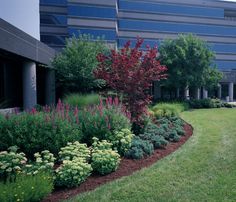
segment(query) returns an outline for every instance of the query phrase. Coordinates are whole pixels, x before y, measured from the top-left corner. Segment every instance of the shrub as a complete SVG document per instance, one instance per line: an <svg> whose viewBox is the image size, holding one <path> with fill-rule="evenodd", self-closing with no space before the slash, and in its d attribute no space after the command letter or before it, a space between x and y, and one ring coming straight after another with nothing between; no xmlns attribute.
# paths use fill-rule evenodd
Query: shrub
<svg viewBox="0 0 236 202"><path fill-rule="evenodd" d="M73 93L75 94L70 94L64 97L66 98L63 99L64 103L65 103L75 107L76 106L80 108L91 105L95 105L99 104L100 98L101 97L97 94L79 94Z"/></svg>
<svg viewBox="0 0 236 202"><path fill-rule="evenodd" d="M146 140L147 140L152 143L155 149L164 147L165 146L168 144L168 141L164 139L164 135L165 131L163 130L155 124L151 123L150 123L146 126L144 134L141 134L140 137L141 139Z"/></svg>
<svg viewBox="0 0 236 202"><path fill-rule="evenodd" d="M43 150L45 151L35 153L34 156L35 158L35 162L32 162L32 164L26 164L24 169L24 173L26 173L28 175L34 175L38 173L39 172L43 172L41 171L48 172L53 172L54 162L55 160L54 155L47 150Z"/></svg>
<svg viewBox="0 0 236 202"><path fill-rule="evenodd" d="M150 108L150 110L152 113L156 118L160 118L166 116L166 117L177 116L182 112L189 109L188 103L180 102L172 102L170 103L159 103Z"/></svg>
<svg viewBox="0 0 236 202"><path fill-rule="evenodd" d="M73 160L75 158L84 158L85 160L89 160L90 156L90 151L86 144L82 144L77 141L73 143L67 143L67 146L63 147L59 153L59 156L60 160Z"/></svg>
<svg viewBox="0 0 236 202"><path fill-rule="evenodd" d="M106 137L109 137L114 136L115 131L120 131L125 128L129 129L131 128L131 124L129 118L127 118L128 114L125 113L123 106L118 103L118 99L117 98L113 100L110 98L106 100L106 105L103 105L102 100L98 106L91 107L84 110L78 112L78 117L80 130L81 130L83 135L82 142L86 143L89 145L91 145L93 141L92 140L93 137L97 137L100 140L106 139Z"/></svg>
<svg viewBox="0 0 236 202"><path fill-rule="evenodd" d="M185 134L185 132L183 128L179 126L175 128L176 131L179 136L184 136Z"/></svg>
<svg viewBox="0 0 236 202"><path fill-rule="evenodd" d="M7 180L14 181L17 173L21 172L25 164L26 164L27 158L26 158L24 153L17 153L17 147L15 146L13 146L9 148L9 153L8 151L4 151L0 152L0 180L6 181Z"/></svg>
<svg viewBox="0 0 236 202"><path fill-rule="evenodd" d="M65 146L67 142L72 141L79 140L81 137L78 127L67 120L52 112L39 112L34 112L30 113L25 113L18 115L13 115L9 117L0 119L0 150L6 150L10 146L15 145L19 147L20 151L24 152L28 158L33 159L33 154L44 150L48 150L55 155L57 155L61 147Z"/></svg>
<svg viewBox="0 0 236 202"><path fill-rule="evenodd" d="M167 132L167 139L174 142L178 142L180 138L180 137L174 129Z"/></svg>
<svg viewBox="0 0 236 202"><path fill-rule="evenodd" d="M109 87L110 87L119 93L123 95L123 99L124 103L127 108L131 113L132 120L135 124L142 125L142 121L143 115L147 113L147 105L151 103L151 97L148 93L153 81L162 79L166 77L165 72L167 69L166 67L161 65L159 60L157 60L158 50L156 47L152 48L147 48L146 52L140 50L143 42L143 40L138 38L136 44L134 48L130 48L131 44L129 40L120 51L112 50L111 49L110 54L106 54L100 53L97 57L99 63L98 67L95 72L95 76L100 79L104 79Z"/></svg>
<svg viewBox="0 0 236 202"><path fill-rule="evenodd" d="M35 202L40 201L46 196L53 191L53 179L51 175L47 173L37 173L39 174L33 176L25 175L17 175L16 180L13 182L8 181L7 183L0 182L0 201L3 202L21 201L28 202Z"/></svg>
<svg viewBox="0 0 236 202"><path fill-rule="evenodd" d="M65 49L59 54L55 57L52 63L56 70L57 88L58 92L62 93L75 92L89 92L100 87L104 85L104 81L95 78L93 74L93 70L97 68L98 62L96 58L97 54L102 53L106 53L108 50L105 41L98 38L94 38L93 36L84 34L77 37L73 37L67 40Z"/></svg>
<svg viewBox="0 0 236 202"><path fill-rule="evenodd" d="M92 146L92 156L91 160L92 162L91 164L94 171L99 173L103 175L108 174L116 170L117 169L120 162L120 156L116 151L112 150L112 144L104 140L100 142L99 142L97 138L93 138L94 142Z"/></svg>
<svg viewBox="0 0 236 202"><path fill-rule="evenodd" d="M120 155L124 155L125 152L130 148L132 139L134 135L130 130L131 129L124 128L126 129L121 129L121 131L115 131L114 134L109 133L105 135L105 139L112 143L114 151L115 150L117 150Z"/></svg>
<svg viewBox="0 0 236 202"><path fill-rule="evenodd" d="M134 136L134 138L132 140L131 146L129 150L125 153L125 155L127 158L136 159L140 159L144 157L145 156L151 155L154 151L154 148L152 143L151 143L147 140L143 140L139 137L138 136Z"/></svg>
<svg viewBox="0 0 236 202"><path fill-rule="evenodd" d="M167 140L169 141L173 141L175 142L179 141L180 137L178 136L181 136L185 134L185 132L183 128L184 126L184 121L178 117L175 116L171 117L162 117L162 118L157 120L158 124L160 124L159 129L156 131L161 131L156 133L162 136Z"/></svg>
<svg viewBox="0 0 236 202"><path fill-rule="evenodd" d="M92 168L90 164L88 164L84 158L76 157L78 158L73 158L73 160L64 160L62 165L58 168L56 170L55 185L59 187L70 187L79 186L82 182L86 180L87 177L91 174Z"/></svg>
<svg viewBox="0 0 236 202"><path fill-rule="evenodd" d="M232 105L227 103L225 103L218 99L214 99L206 98L208 99L195 100L191 100L188 102L190 107L193 108L198 108L196 109L203 108L216 108L225 107L225 105L230 106L228 107L232 107Z"/></svg>

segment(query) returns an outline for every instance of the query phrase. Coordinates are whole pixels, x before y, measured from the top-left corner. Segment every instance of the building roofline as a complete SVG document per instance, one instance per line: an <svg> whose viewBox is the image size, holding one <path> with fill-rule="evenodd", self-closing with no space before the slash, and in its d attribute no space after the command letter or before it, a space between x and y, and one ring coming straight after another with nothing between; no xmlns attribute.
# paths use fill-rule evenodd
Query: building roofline
<svg viewBox="0 0 236 202"><path fill-rule="evenodd" d="M56 51L45 44L36 39L18 28L9 23L1 18L0 19L0 49L5 50L11 53L17 54L17 55L28 59L35 62L45 65L51 66L51 61L54 57L56 53Z"/></svg>

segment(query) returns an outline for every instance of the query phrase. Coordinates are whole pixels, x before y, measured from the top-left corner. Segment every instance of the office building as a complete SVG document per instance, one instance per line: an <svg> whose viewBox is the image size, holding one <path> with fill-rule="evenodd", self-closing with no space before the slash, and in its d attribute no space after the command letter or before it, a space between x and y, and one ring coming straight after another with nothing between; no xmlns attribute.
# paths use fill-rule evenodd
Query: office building
<svg viewBox="0 0 236 202"><path fill-rule="evenodd" d="M8 0L0 3L0 81L0 108L18 107L28 110L38 104L52 104L55 100L55 88L54 71L50 65L52 59L55 55L55 50L40 41L39 24L39 0L30 0Z"/></svg>
<svg viewBox="0 0 236 202"><path fill-rule="evenodd" d="M208 43L210 48L216 53L215 65L224 73L224 77L221 82L217 94L219 98L224 98L228 95L231 102L236 95L234 85L236 82L236 3L214 0L114 0L40 0L40 32L42 41L59 51L65 44L65 38L80 33L92 34L94 37L103 35L109 43L121 47L128 40L135 41L137 35L145 39L145 44L160 44L163 39L169 38L174 39L180 34L193 33ZM208 97L208 92L202 88L202 97ZM154 91L161 96L160 89L155 88Z"/></svg>

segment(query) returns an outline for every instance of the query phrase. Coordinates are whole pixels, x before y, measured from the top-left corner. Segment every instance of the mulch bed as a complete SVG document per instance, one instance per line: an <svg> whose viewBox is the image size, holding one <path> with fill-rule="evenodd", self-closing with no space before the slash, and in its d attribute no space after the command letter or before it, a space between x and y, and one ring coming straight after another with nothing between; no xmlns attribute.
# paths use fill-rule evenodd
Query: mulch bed
<svg viewBox="0 0 236 202"><path fill-rule="evenodd" d="M155 150L153 155L147 157L139 160L134 160L123 158L122 159L118 169L114 172L105 176L95 175L90 176L87 180L78 187L77 188L65 189L58 189L56 190L43 200L43 202L56 202L64 200L74 196L80 193L93 190L99 186L119 178L130 175L136 171L149 166L178 149L178 148L186 142L193 133L193 129L191 125L187 124L184 127L185 132L185 136L182 136L179 142L174 143L170 143L164 148L166 149L159 149Z"/></svg>

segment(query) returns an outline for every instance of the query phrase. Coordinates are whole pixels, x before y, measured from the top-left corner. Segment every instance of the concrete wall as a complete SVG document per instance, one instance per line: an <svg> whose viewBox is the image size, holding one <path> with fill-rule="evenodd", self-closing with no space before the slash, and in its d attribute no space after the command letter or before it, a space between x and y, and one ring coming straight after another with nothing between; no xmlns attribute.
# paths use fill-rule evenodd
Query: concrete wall
<svg viewBox="0 0 236 202"><path fill-rule="evenodd" d="M32 36L37 39L40 40L39 21L39 0L1 0L0 3L0 18L1 18Z"/></svg>

